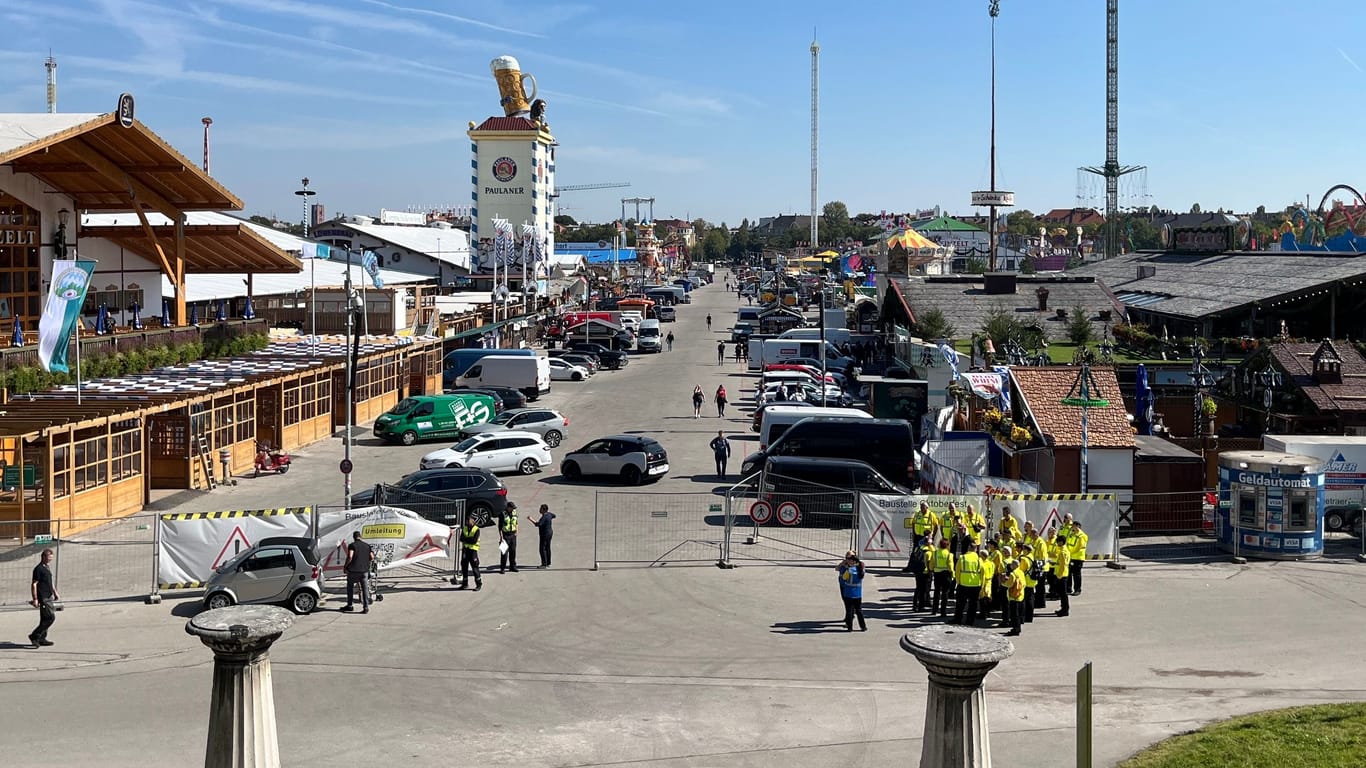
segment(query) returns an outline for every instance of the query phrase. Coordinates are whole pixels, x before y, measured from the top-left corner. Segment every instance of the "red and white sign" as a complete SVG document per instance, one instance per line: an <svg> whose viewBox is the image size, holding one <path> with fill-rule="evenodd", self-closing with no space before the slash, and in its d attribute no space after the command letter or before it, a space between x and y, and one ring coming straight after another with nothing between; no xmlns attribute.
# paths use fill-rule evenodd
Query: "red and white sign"
<svg viewBox="0 0 1366 768"><path fill-rule="evenodd" d="M879 520L863 548L863 553L892 554L900 554L901 550L886 520Z"/></svg>
<svg viewBox="0 0 1366 768"><path fill-rule="evenodd" d="M756 501L751 506L749 510L749 515L756 525L764 525L771 521L773 516L773 509L771 505L764 501Z"/></svg>
<svg viewBox="0 0 1366 768"><path fill-rule="evenodd" d="M794 502L786 501L779 504L776 510L776 515L779 522L783 525L791 526L799 523L801 518L800 507Z"/></svg>

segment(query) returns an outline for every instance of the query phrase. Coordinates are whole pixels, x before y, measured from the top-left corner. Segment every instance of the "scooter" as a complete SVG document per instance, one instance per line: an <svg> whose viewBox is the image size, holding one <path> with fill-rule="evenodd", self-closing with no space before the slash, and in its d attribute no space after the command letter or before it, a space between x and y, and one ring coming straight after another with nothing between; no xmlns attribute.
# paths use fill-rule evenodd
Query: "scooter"
<svg viewBox="0 0 1366 768"><path fill-rule="evenodd" d="M291 462L291 456L278 450L271 450L267 445L258 445L258 449L255 459L255 468L254 477L258 477L262 471L273 471L283 475L289 470Z"/></svg>

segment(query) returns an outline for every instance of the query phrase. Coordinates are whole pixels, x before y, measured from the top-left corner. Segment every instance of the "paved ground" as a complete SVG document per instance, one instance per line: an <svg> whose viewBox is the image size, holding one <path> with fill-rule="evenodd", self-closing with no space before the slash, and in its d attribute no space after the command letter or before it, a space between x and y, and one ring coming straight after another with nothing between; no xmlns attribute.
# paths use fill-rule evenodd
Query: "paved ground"
<svg viewBox="0 0 1366 768"><path fill-rule="evenodd" d="M907 610L911 584L898 574L875 574L866 589L868 633L844 633L833 573L825 568L675 567L592 570L592 487L563 484L552 475L507 480L523 509L547 502L558 512L555 570L487 576L482 593L457 593L434 578L409 578L368 616L338 614L335 603L299 621L274 651L275 694L283 760L293 766L372 764L526 766L646 765L667 768L916 764L924 713L925 673L897 644L898 636L921 621ZM996 764L1053 768L1073 763L1073 674L1086 661L1095 662L1097 765L1109 765L1155 740L1228 715L1301 703L1366 699L1363 597L1366 568L1342 557L1310 563L1134 562L1127 571L1086 570L1086 588L1068 619L1040 618L1016 643L1016 654L987 679ZM0 753L11 766L192 766L202 759L210 682L209 653L182 630L197 604L190 597L149 607L133 601L72 606L58 616L54 648L38 651L12 645L29 631L35 612L0 612ZM735 387L736 365L715 366L715 342L701 320L710 309L719 328L728 327L735 300L710 287L679 314L677 349L579 385L558 382L548 400L571 415L571 446L605 433L640 429L660 437L674 469L655 491L709 491L716 485L706 444L719 420L689 418L691 385ZM340 500L337 440L305 451L287 478L263 477L176 505L181 512ZM391 478L414 467L425 447L380 447L363 440L357 451L357 486Z"/></svg>

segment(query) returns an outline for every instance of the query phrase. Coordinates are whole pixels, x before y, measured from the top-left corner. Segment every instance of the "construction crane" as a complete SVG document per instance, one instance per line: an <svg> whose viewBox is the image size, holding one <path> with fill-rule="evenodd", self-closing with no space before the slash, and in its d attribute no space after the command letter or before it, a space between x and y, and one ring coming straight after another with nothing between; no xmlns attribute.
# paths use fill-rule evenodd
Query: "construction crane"
<svg viewBox="0 0 1366 768"><path fill-rule="evenodd" d="M1119 242L1118 195L1119 179L1125 175L1144 170L1146 166L1120 166L1118 159L1118 0L1107 0L1106 19L1107 48L1106 53L1106 161L1102 167L1083 167L1078 170L1104 177L1106 186L1105 235L1105 258L1110 259L1118 255Z"/></svg>
<svg viewBox="0 0 1366 768"><path fill-rule="evenodd" d="M549 195L553 199L559 197L561 193L569 191L580 191L605 189L624 188L632 186L630 182L615 182L611 183L598 183L558 186L553 194Z"/></svg>

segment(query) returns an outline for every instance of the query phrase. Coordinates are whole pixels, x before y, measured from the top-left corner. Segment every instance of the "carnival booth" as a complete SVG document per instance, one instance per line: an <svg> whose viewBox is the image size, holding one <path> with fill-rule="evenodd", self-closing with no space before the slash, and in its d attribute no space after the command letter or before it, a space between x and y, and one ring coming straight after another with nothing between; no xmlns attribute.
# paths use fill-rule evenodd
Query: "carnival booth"
<svg viewBox="0 0 1366 768"><path fill-rule="evenodd" d="M1267 559L1302 559L1322 556L1324 542L1322 518L1325 495L1325 477L1321 460L1309 456L1265 451L1236 451L1221 454L1219 458L1219 504L1215 519L1216 536L1222 548L1239 555Z"/></svg>

